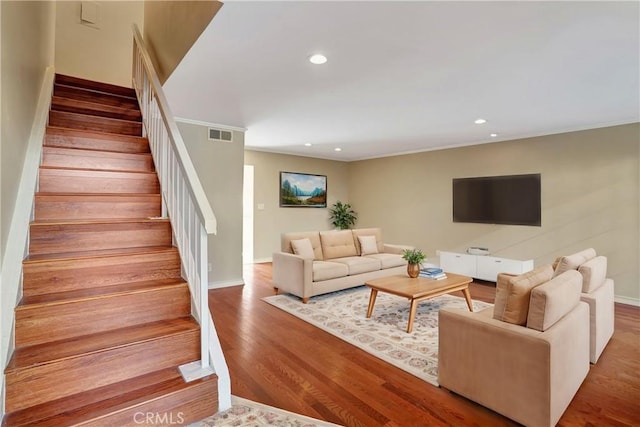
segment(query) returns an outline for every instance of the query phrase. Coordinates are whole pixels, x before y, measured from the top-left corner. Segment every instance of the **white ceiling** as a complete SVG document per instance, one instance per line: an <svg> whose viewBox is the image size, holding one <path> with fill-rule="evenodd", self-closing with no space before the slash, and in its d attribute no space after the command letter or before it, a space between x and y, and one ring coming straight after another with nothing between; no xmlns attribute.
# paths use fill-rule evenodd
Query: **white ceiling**
<svg viewBox="0 0 640 427"><path fill-rule="evenodd" d="M247 129L245 145L252 149L347 161L442 148L500 141L640 121L640 2L373 2L259 2L227 1L164 86L173 112L177 117ZM328 56L326 65L311 65L306 58L317 51ZM486 118L486 125L473 124L476 118Z"/></svg>

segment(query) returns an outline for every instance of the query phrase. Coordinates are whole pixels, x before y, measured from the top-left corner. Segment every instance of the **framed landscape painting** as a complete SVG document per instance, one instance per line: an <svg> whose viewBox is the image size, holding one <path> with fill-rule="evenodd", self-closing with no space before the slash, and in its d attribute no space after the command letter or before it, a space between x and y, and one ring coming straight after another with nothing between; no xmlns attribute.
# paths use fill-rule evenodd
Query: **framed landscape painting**
<svg viewBox="0 0 640 427"><path fill-rule="evenodd" d="M287 172L280 172L280 207L305 207L326 208L327 194L327 177L324 175L317 175L301 173Z"/></svg>

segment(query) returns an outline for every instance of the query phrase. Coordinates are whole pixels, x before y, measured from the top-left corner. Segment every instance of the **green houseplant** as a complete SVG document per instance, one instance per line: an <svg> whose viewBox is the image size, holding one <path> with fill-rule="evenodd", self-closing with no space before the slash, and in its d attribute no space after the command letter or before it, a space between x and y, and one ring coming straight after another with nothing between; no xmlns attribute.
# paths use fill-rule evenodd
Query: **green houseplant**
<svg viewBox="0 0 640 427"><path fill-rule="evenodd" d="M402 254L402 258L408 262L407 269L407 274L413 278L418 277L420 271L421 263L426 259L426 255L418 247L413 249L407 249L403 250Z"/></svg>
<svg viewBox="0 0 640 427"><path fill-rule="evenodd" d="M357 217L357 213L354 211L349 203L342 203L341 201L337 201L330 209L329 212L330 216L329 217L333 226L339 229L348 229L356 223Z"/></svg>

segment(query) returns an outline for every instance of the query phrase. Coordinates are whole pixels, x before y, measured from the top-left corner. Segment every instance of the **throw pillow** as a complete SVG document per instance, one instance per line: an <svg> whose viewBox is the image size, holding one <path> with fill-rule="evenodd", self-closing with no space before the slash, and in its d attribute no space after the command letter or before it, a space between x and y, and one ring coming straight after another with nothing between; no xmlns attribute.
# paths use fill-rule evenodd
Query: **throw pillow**
<svg viewBox="0 0 640 427"><path fill-rule="evenodd" d="M582 293L591 293L596 290L605 282L607 271L607 258L604 256L598 256L577 267L583 278L582 289Z"/></svg>
<svg viewBox="0 0 640 427"><path fill-rule="evenodd" d="M533 288L546 282L553 277L553 270L551 265L545 265L536 268L529 272L516 276L502 273L498 275L493 317L498 320L519 325L525 325L527 321L531 291Z"/></svg>
<svg viewBox="0 0 640 427"><path fill-rule="evenodd" d="M310 240L307 237L306 239L292 240L291 243L292 248L295 254L300 256L306 259L314 259L314 251Z"/></svg>
<svg viewBox="0 0 640 427"><path fill-rule="evenodd" d="M378 250L376 238L375 236L358 236L359 241L361 249L361 254L364 255L371 254L375 254L379 253Z"/></svg>
<svg viewBox="0 0 640 427"><path fill-rule="evenodd" d="M580 273L574 270L569 270L532 290L530 300L530 306L526 327L543 332L551 327L574 308L580 301L580 294L582 286L582 277Z"/></svg>
<svg viewBox="0 0 640 427"><path fill-rule="evenodd" d="M596 257L596 251L592 248L587 249L571 255L561 257L560 260L555 268L554 277L555 277L566 271L571 270L577 270L579 266L583 264L591 259Z"/></svg>

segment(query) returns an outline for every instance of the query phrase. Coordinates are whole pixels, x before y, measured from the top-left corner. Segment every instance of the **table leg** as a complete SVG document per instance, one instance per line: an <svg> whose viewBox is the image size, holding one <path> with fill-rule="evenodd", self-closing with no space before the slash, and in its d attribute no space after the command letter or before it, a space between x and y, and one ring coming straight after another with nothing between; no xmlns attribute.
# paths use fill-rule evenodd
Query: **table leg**
<svg viewBox="0 0 640 427"><path fill-rule="evenodd" d="M415 316L416 314L418 302L416 299L412 299L411 302L409 317L408 322L407 333L411 333Z"/></svg>
<svg viewBox="0 0 640 427"><path fill-rule="evenodd" d="M371 317L376 299L378 291L379 290L373 289L371 289L371 291L369 303L366 317L369 318Z"/></svg>
<svg viewBox="0 0 640 427"><path fill-rule="evenodd" d="M462 291L466 300L470 312L473 312L473 308L472 303L470 292L468 288L464 289Z"/></svg>

